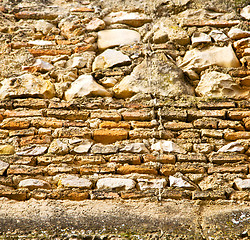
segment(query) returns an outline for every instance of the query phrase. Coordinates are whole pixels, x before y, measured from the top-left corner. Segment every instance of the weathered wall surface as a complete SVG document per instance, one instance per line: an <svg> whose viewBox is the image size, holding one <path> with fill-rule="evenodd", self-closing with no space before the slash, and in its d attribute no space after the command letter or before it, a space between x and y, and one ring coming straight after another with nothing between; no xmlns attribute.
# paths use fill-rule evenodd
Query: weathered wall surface
<svg viewBox="0 0 250 240"><path fill-rule="evenodd" d="M110 227L107 232L136 232L147 238L153 238L152 232L156 232L157 237L176 239L183 237L190 239L236 239L249 237L249 219L250 179L249 175L250 137L250 33L249 29L250 9L247 1L204 1L175 0L171 1L110 1L81 2L61 1L0 1L0 81L0 159L1 233L9 235L14 231L39 231L47 228L48 224L59 229L76 228L80 237L80 230L98 232Z"/></svg>

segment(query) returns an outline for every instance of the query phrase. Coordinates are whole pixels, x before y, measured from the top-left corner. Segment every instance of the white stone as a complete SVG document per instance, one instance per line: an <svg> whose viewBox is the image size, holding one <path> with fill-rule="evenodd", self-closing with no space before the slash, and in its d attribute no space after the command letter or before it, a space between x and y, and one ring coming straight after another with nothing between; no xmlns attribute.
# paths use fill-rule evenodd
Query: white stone
<svg viewBox="0 0 250 240"><path fill-rule="evenodd" d="M0 98L3 99L7 98L28 97L36 97L47 98L51 98L55 96L55 89L53 84L48 80L44 80L31 74L25 74L18 77L7 78L5 79L1 82L0 93Z"/></svg>
<svg viewBox="0 0 250 240"><path fill-rule="evenodd" d="M250 5L249 5L245 7L241 10L241 11L240 15L245 18L245 19L250 20Z"/></svg>
<svg viewBox="0 0 250 240"><path fill-rule="evenodd" d="M203 50L193 49L189 51L187 51L183 59L179 64L180 67L184 69L192 69L199 72L211 66L216 65L221 67L232 68L236 68L241 66L239 61L236 56L234 50L233 50L231 45L228 46L223 47L219 47L213 46L207 49Z"/></svg>
<svg viewBox="0 0 250 240"><path fill-rule="evenodd" d="M242 179L238 178L234 180L235 185L237 188L238 189L242 191L242 190L246 190L250 189L250 181L249 177L248 179Z"/></svg>
<svg viewBox="0 0 250 240"><path fill-rule="evenodd" d="M135 27L139 27L148 22L151 22L151 18L145 14L143 13L133 12L129 12L122 11L118 12L113 12L107 15L103 20L104 20L106 24L126 24Z"/></svg>
<svg viewBox="0 0 250 240"><path fill-rule="evenodd" d="M0 175L1 177L9 166L9 164L5 162L1 161L0 162Z"/></svg>
<svg viewBox="0 0 250 240"><path fill-rule="evenodd" d="M50 70L54 69L54 66L51 64L47 62L40 59L36 59L35 64L34 62L33 66L36 67L40 70L46 71L50 71Z"/></svg>
<svg viewBox="0 0 250 240"><path fill-rule="evenodd" d="M36 156L41 155L45 153L47 151L48 147L39 146L35 147L37 146L31 146L33 147L29 147L22 150L16 153L17 155L26 156Z"/></svg>
<svg viewBox="0 0 250 240"><path fill-rule="evenodd" d="M26 179L21 181L20 180L18 187L23 188L28 188L30 190L38 189L39 188L46 189L50 189L51 187L51 185L47 182L43 180L35 179Z"/></svg>
<svg viewBox="0 0 250 240"><path fill-rule="evenodd" d="M93 71L100 69L106 69L110 67L112 67L116 65L126 65L131 63L131 61L129 57L121 52L113 49L108 49L103 52L103 53L96 57L93 63L92 68Z"/></svg>
<svg viewBox="0 0 250 240"><path fill-rule="evenodd" d="M215 42L226 42L230 40L226 34L219 30L212 30L209 34L210 38L211 36Z"/></svg>
<svg viewBox="0 0 250 240"><path fill-rule="evenodd" d="M39 40L32 40L27 43L35 46L54 46L57 44L53 41Z"/></svg>
<svg viewBox="0 0 250 240"><path fill-rule="evenodd" d="M137 179L139 188L142 191L144 191L152 189L157 189L162 190L167 185L167 181L164 179Z"/></svg>
<svg viewBox="0 0 250 240"><path fill-rule="evenodd" d="M78 98L88 96L94 96L111 97L112 95L102 86L95 82L95 81L91 75L81 75L79 78L72 83L70 88L65 92L65 100L69 101L73 99L74 98Z"/></svg>
<svg viewBox="0 0 250 240"><path fill-rule="evenodd" d="M37 32L41 32L45 35L46 35L53 29L55 29L55 26L52 24L44 20L38 20L37 22L36 20L35 28Z"/></svg>
<svg viewBox="0 0 250 240"><path fill-rule="evenodd" d="M170 187L178 187L186 189L194 189L194 186L187 182L187 181L180 177L169 176Z"/></svg>
<svg viewBox="0 0 250 240"><path fill-rule="evenodd" d="M249 46L250 44L250 37L249 37L247 38L246 38L235 41L234 42L233 44L236 49L238 49L239 47L239 49L243 46L241 45L245 46Z"/></svg>
<svg viewBox="0 0 250 240"><path fill-rule="evenodd" d="M102 20L98 18L94 18L86 25L86 29L89 31L96 31L103 30L105 27L105 22Z"/></svg>
<svg viewBox="0 0 250 240"><path fill-rule="evenodd" d="M122 152L138 153L148 153L149 151L146 147L144 143L130 143L132 144L128 144L123 148L119 150Z"/></svg>
<svg viewBox="0 0 250 240"><path fill-rule="evenodd" d="M151 149L155 151L169 152L177 153L181 153L185 154L186 152L185 150L180 147L175 143L171 141L163 140L161 140L151 146Z"/></svg>
<svg viewBox="0 0 250 240"><path fill-rule="evenodd" d="M172 1L175 5L182 6L183 6L190 2L190 0L172 0Z"/></svg>
<svg viewBox="0 0 250 240"><path fill-rule="evenodd" d="M131 74L123 78L113 89L114 93L117 98L127 98L132 96L138 93L149 94L153 93L156 95L172 97L176 96L189 95L193 95L194 93L192 86L187 83L184 79L183 71L179 68L162 53L155 53L147 61L145 60L134 68Z"/></svg>
<svg viewBox="0 0 250 240"><path fill-rule="evenodd" d="M238 40L244 38L250 37L250 31L244 31L238 28L234 27L233 29L232 27L228 33L228 36L232 39L234 40Z"/></svg>
<svg viewBox="0 0 250 240"><path fill-rule="evenodd" d="M98 42L97 42L99 50L100 49L105 49L116 46L124 45L128 45L140 42L140 34L137 32L133 30L123 29L110 29L112 30L107 30L99 31L98 34Z"/></svg>
<svg viewBox="0 0 250 240"><path fill-rule="evenodd" d="M106 189L123 190L129 190L135 188L136 183L132 179L114 178L103 178L98 180L96 186L99 189Z"/></svg>
<svg viewBox="0 0 250 240"><path fill-rule="evenodd" d="M195 47L200 44L203 43L211 43L211 37L208 35L204 33L196 32L192 35L191 42L192 42L192 46Z"/></svg>
<svg viewBox="0 0 250 240"><path fill-rule="evenodd" d="M242 153L244 152L244 148L240 143L236 142L232 142L228 144L219 149L217 152L238 152Z"/></svg>
<svg viewBox="0 0 250 240"><path fill-rule="evenodd" d="M249 93L248 91L243 91L239 85L235 82L229 74L226 74L215 71L214 71L203 74L199 83L195 90L198 96L203 96L217 98L227 98L240 99L248 97Z"/></svg>
<svg viewBox="0 0 250 240"><path fill-rule="evenodd" d="M85 58L83 57L74 57L72 60L71 68L81 68L85 67L87 63Z"/></svg>
<svg viewBox="0 0 250 240"><path fill-rule="evenodd" d="M68 142L66 139L65 141L58 139L54 139L51 144L48 150L48 153L55 154L64 155L68 153L69 153L70 148L69 150L69 147Z"/></svg>
<svg viewBox="0 0 250 240"><path fill-rule="evenodd" d="M87 143L81 144L78 146L74 147L73 152L76 153L80 154L83 153L88 153L90 149L93 144L94 143L89 142L85 142Z"/></svg>
<svg viewBox="0 0 250 240"><path fill-rule="evenodd" d="M58 184L59 188L60 186L72 188L89 189L91 189L93 184L92 183L90 180L83 178L79 178L78 176L74 175L69 175L65 176L60 177Z"/></svg>
<svg viewBox="0 0 250 240"><path fill-rule="evenodd" d="M106 145L98 143L94 145L91 149L91 153L96 154L113 154L118 152L118 147L114 145L110 144L111 145Z"/></svg>

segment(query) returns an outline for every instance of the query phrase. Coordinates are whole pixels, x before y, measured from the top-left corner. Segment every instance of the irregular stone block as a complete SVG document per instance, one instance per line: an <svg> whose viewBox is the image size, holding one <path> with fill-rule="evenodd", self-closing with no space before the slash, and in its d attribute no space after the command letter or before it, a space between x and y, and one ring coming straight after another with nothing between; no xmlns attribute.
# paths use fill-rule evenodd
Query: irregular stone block
<svg viewBox="0 0 250 240"><path fill-rule="evenodd" d="M227 35L222 32L223 31L217 30L212 30L209 34L210 37L213 38L214 41L217 42L226 42L230 40Z"/></svg>
<svg viewBox="0 0 250 240"><path fill-rule="evenodd" d="M79 137L89 139L92 137L92 133L91 132L88 128L74 127L70 127L68 128L59 128L55 129L52 135L55 138L66 138Z"/></svg>
<svg viewBox="0 0 250 240"><path fill-rule="evenodd" d="M138 183L139 190L144 191L150 190L151 189L155 189L162 190L167 185L167 181L164 179L137 179Z"/></svg>
<svg viewBox="0 0 250 240"><path fill-rule="evenodd" d="M93 110L95 111L91 111L90 118L93 119L97 119L95 118L101 119L107 121L114 121L116 122L121 121L122 117L120 113L118 111L114 110Z"/></svg>
<svg viewBox="0 0 250 240"><path fill-rule="evenodd" d="M120 174L124 174L122 175L127 174L133 173L146 174L150 174L157 175L158 173L156 169L152 167L140 165L141 166L133 165L124 165L126 166L122 166L117 169L117 173Z"/></svg>
<svg viewBox="0 0 250 240"><path fill-rule="evenodd" d="M94 165L98 165L106 163L105 158L104 160L103 156L99 156L85 155L79 155L81 156L76 156L74 159L77 165L88 165L86 164Z"/></svg>
<svg viewBox="0 0 250 240"><path fill-rule="evenodd" d="M250 37L250 32L248 31L244 31L238 28L234 27L233 29L232 27L228 33L228 35L231 39L235 40L238 40L244 38Z"/></svg>
<svg viewBox="0 0 250 240"><path fill-rule="evenodd" d="M238 162L245 161L247 160L247 156L243 154L224 153L224 152L222 153L214 153L209 157L209 161L213 163L221 164L228 163L234 163Z"/></svg>
<svg viewBox="0 0 250 240"><path fill-rule="evenodd" d="M136 183L131 179L113 178L102 178L97 181L96 185L98 189L104 189L121 190L129 190L135 188Z"/></svg>
<svg viewBox="0 0 250 240"><path fill-rule="evenodd" d="M133 30L123 29L110 29L112 30L107 30L99 31L98 34L98 42L97 40L98 48L101 49L105 49L116 46L124 45L128 45L140 42L140 34L137 32Z"/></svg>
<svg viewBox="0 0 250 240"><path fill-rule="evenodd" d="M209 167L208 170L208 174L219 173L242 173L246 174L248 170L248 166L244 165L240 165L238 166L225 166Z"/></svg>
<svg viewBox="0 0 250 240"><path fill-rule="evenodd" d="M1 83L2 84L0 90L0 98L2 99L11 98L30 97L51 98L55 96L55 89L53 84L48 80L43 80L31 74L25 74L18 77L4 79Z"/></svg>
<svg viewBox="0 0 250 240"><path fill-rule="evenodd" d="M23 149L20 151L16 152L17 155L24 156L36 156L41 155L45 153L47 151L48 147L42 146L30 146L32 147L27 147Z"/></svg>
<svg viewBox="0 0 250 240"><path fill-rule="evenodd" d="M20 181L18 185L19 188L28 188L30 190L38 189L39 188L46 189L50 189L51 187L51 185L47 182L43 180L37 179L26 179L21 181Z"/></svg>
<svg viewBox="0 0 250 240"><path fill-rule="evenodd" d="M7 174L10 175L34 175L32 176L41 175L43 172L43 168L39 167L30 166L24 165L10 165L7 171Z"/></svg>
<svg viewBox="0 0 250 240"><path fill-rule="evenodd" d="M205 43L203 44L210 43L211 43L211 37L208 35L204 33L196 32L192 35L191 42L192 42L192 46L195 47L199 45L200 44Z"/></svg>
<svg viewBox="0 0 250 240"><path fill-rule="evenodd" d="M8 118L6 119L5 119L1 122L0 127L4 129L8 129L12 130L19 129L25 129L29 128L31 120L32 119L26 118Z"/></svg>
<svg viewBox="0 0 250 240"><path fill-rule="evenodd" d="M250 132L238 131L240 132L236 132L226 133L224 135L225 140L229 141L233 141L241 139L250 139Z"/></svg>
<svg viewBox="0 0 250 240"><path fill-rule="evenodd" d="M93 139L97 142L99 142L105 144L114 143L114 142L123 140L127 139L128 135L128 132L125 130L107 130L101 129L103 130L95 130L93 134Z"/></svg>
<svg viewBox="0 0 250 240"><path fill-rule="evenodd" d="M59 187L72 188L87 189L91 189L93 184L92 183L90 180L83 178L81 178L75 175L61 175L63 176L59 177L58 185Z"/></svg>
<svg viewBox="0 0 250 240"><path fill-rule="evenodd" d="M187 189L194 190L195 188L195 187L180 177L169 176L170 187L177 187Z"/></svg>
<svg viewBox="0 0 250 240"><path fill-rule="evenodd" d="M232 142L228 144L219 149L217 152L235 152L244 153L244 149L245 150L243 146L238 142Z"/></svg>
<svg viewBox="0 0 250 240"><path fill-rule="evenodd" d="M86 30L91 31L96 31L103 30L105 27L105 22L102 20L98 18L93 18L86 26Z"/></svg>
<svg viewBox="0 0 250 240"><path fill-rule="evenodd" d="M103 155L109 154L113 154L118 152L118 147L114 145L106 145L100 144L97 144L93 145L91 149L91 153L96 154L105 154Z"/></svg>
<svg viewBox="0 0 250 240"><path fill-rule="evenodd" d="M69 145L67 140L54 139L51 144L48 150L48 153L51 154L66 155L70 150Z"/></svg>
<svg viewBox="0 0 250 240"><path fill-rule="evenodd" d="M161 154L154 156L156 155L146 154L148 155L143 155L143 159L145 163L150 162L158 162L164 164L175 164L176 160L176 159L175 155L169 154Z"/></svg>
<svg viewBox="0 0 250 240"><path fill-rule="evenodd" d="M15 149L14 146L10 145L0 145L0 155L13 155L15 153Z"/></svg>
<svg viewBox="0 0 250 240"><path fill-rule="evenodd" d="M237 188L238 189L242 191L243 190L245 190L250 189L250 179L244 179L238 178L234 180L235 185Z"/></svg>
<svg viewBox="0 0 250 240"><path fill-rule="evenodd" d="M177 170L174 165L170 164L164 164L160 170L160 173L164 175L164 176L168 176L173 175L177 172Z"/></svg>
<svg viewBox="0 0 250 240"><path fill-rule="evenodd" d="M141 157L139 155L129 154L130 155L126 154L118 154L120 155L111 156L109 160L109 162L119 163L124 164L126 163L132 165L140 165L141 163Z"/></svg>
<svg viewBox="0 0 250 240"><path fill-rule="evenodd" d="M139 27L146 23L151 22L152 20L150 17L143 13L119 11L120 12L113 12L109 14L105 17L104 18L105 23L109 25L112 24L125 24L129 25L133 27Z"/></svg>
<svg viewBox="0 0 250 240"><path fill-rule="evenodd" d="M207 159L205 155L200 153L189 153L185 155L179 154L177 156L177 162L207 162Z"/></svg>
<svg viewBox="0 0 250 240"><path fill-rule="evenodd" d="M247 6L243 8L242 9L240 13L241 16L248 20L250 20L250 5Z"/></svg>
<svg viewBox="0 0 250 240"><path fill-rule="evenodd" d="M130 143L132 144L127 144L126 146L119 150L122 152L135 153L149 153L149 151L145 145L144 143Z"/></svg>
<svg viewBox="0 0 250 240"><path fill-rule="evenodd" d="M5 162L1 161L0 162L0 176L2 176L8 168L9 166L9 164Z"/></svg>
<svg viewBox="0 0 250 240"><path fill-rule="evenodd" d="M186 154L186 151L180 147L175 143L171 141L159 140L161 141L159 141L151 146L151 149L156 151L165 152L182 153Z"/></svg>

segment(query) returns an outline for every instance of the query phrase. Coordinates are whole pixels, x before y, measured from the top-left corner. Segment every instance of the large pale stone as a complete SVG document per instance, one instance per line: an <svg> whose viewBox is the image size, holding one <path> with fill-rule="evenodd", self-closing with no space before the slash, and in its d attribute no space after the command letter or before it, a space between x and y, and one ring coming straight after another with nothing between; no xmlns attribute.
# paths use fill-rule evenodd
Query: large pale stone
<svg viewBox="0 0 250 240"><path fill-rule="evenodd" d="M92 19L86 26L86 29L89 31L94 31L103 30L105 27L105 22L102 20L98 18L96 18Z"/></svg>
<svg viewBox="0 0 250 240"><path fill-rule="evenodd" d="M55 154L64 155L68 153L70 149L69 148L68 141L66 140L54 139L51 144L48 150L48 153Z"/></svg>
<svg viewBox="0 0 250 240"><path fill-rule="evenodd" d="M90 180L83 178L79 178L78 176L74 175L69 175L65 176L60 177L58 184L59 188L60 186L72 188L89 189L91 189L92 185L92 182Z"/></svg>
<svg viewBox="0 0 250 240"><path fill-rule="evenodd" d="M243 91L239 85L235 82L234 81L229 74L226 74L215 71L214 71L203 74L199 83L196 89L195 90L198 96L203 96L217 98L227 98L240 99L245 98L249 96L249 91Z"/></svg>
<svg viewBox="0 0 250 240"><path fill-rule="evenodd" d="M51 31L56 28L55 27L53 24L52 24L44 20L39 20L37 21L36 22L35 27L36 31L41 32L45 35L46 35Z"/></svg>
<svg viewBox="0 0 250 240"><path fill-rule="evenodd" d="M167 181L164 179L137 179L138 183L138 186L141 191L143 191L153 189L157 189L162 190L167 185Z"/></svg>
<svg viewBox="0 0 250 240"><path fill-rule="evenodd" d="M36 59L35 63L34 63L33 67L37 67L40 71L49 71L55 68L54 67L54 66L48 62L44 61L40 59Z"/></svg>
<svg viewBox="0 0 250 240"><path fill-rule="evenodd" d="M250 179L244 179L238 178L234 180L234 182L237 188L238 189L242 191L243 190L249 190L250 188Z"/></svg>
<svg viewBox="0 0 250 240"><path fill-rule="evenodd" d="M65 99L68 101L72 100L74 98L79 98L87 96L97 96L110 97L111 95L106 89L97 83L95 81L91 75L81 75L79 78L72 83L70 88L65 92Z"/></svg>
<svg viewBox="0 0 250 240"><path fill-rule="evenodd" d="M20 182L18 186L18 187L23 188L28 188L30 190L39 189L37 188L50 189L51 187L51 185L47 182L43 180L35 179L27 179L20 181Z"/></svg>
<svg viewBox="0 0 250 240"><path fill-rule="evenodd" d="M47 151L48 147L40 146L31 146L33 147L28 147L23 149L15 154L18 154L16 155L27 156L36 156L41 155L45 153Z"/></svg>
<svg viewBox="0 0 250 240"><path fill-rule="evenodd" d="M124 78L120 83L116 85L113 89L116 97L121 98L125 98L130 97L137 93L146 93L171 97L176 96L189 95L193 95L193 89L184 79L183 71L179 68L172 62L162 53L156 53L151 56L148 60L144 60L142 63L135 67L132 73Z"/></svg>
<svg viewBox="0 0 250 240"><path fill-rule="evenodd" d="M123 190L129 190L135 188L136 182L131 179L113 178L103 178L98 180L96 185L98 189L106 189Z"/></svg>
<svg viewBox="0 0 250 240"><path fill-rule="evenodd" d="M192 36L191 40L192 42L192 46L195 47L200 44L203 43L211 43L211 37L208 35L204 33L199 32L195 32Z"/></svg>
<svg viewBox="0 0 250 240"><path fill-rule="evenodd" d="M124 45L128 45L140 42L140 34L137 32L133 30L123 29L113 29L109 30L105 30L98 32L98 48L100 49L104 49L116 46Z"/></svg>
<svg viewBox="0 0 250 240"><path fill-rule="evenodd" d="M132 144L128 144L123 148L119 150L122 152L138 153L148 153L149 151L146 147L144 143L130 143Z"/></svg>
<svg viewBox="0 0 250 240"><path fill-rule="evenodd" d="M153 28L154 32L153 41L156 43L161 43L166 42L167 38L168 39L178 44L182 45L186 45L190 43L190 39L186 31L177 25L178 24L168 18L161 18L160 21L155 24Z"/></svg>
<svg viewBox="0 0 250 240"><path fill-rule="evenodd" d="M118 65L126 65L131 63L131 61L129 57L121 52L113 49L108 49L103 52L103 53L96 57L93 63L92 68L93 71L100 69L105 69Z"/></svg>
<svg viewBox="0 0 250 240"><path fill-rule="evenodd" d="M175 143L171 141L161 140L151 146L151 149L157 151L168 152L181 153L185 154L186 152L185 150L180 147Z"/></svg>
<svg viewBox="0 0 250 240"><path fill-rule="evenodd" d="M231 45L228 46L223 47L219 47L213 46L203 50L193 49L189 51L187 51L182 61L179 65L181 68L186 69L191 69L199 72L203 70L204 70L210 66L217 65L217 66L230 68L232 67L237 68L235 67L240 67L240 63L235 54L233 49Z"/></svg>
<svg viewBox="0 0 250 240"><path fill-rule="evenodd" d="M242 153L244 152L244 148L240 143L236 142L232 142L228 144L219 149L218 152L238 152Z"/></svg>
<svg viewBox="0 0 250 240"><path fill-rule="evenodd" d="M238 40L244 38L250 37L250 31L244 31L240 29L235 27L236 28L231 28L229 32L228 31L228 35L231 39L235 40Z"/></svg>
<svg viewBox="0 0 250 240"><path fill-rule="evenodd" d="M54 46L57 44L53 41L39 40L32 40L34 41L29 41L28 44L36 46Z"/></svg>
<svg viewBox="0 0 250 240"><path fill-rule="evenodd" d="M75 147L74 147L72 151L75 153L81 154L84 153L88 153L90 149L93 144L92 142L87 141L83 143L82 143L79 145Z"/></svg>
<svg viewBox="0 0 250 240"><path fill-rule="evenodd" d="M116 24L120 23L121 24L126 24L135 27L139 27L148 22L151 22L151 18L145 14L144 13L132 12L128 13L130 12L119 11L121 12L113 12L107 15L103 20L104 20L106 24Z"/></svg>
<svg viewBox="0 0 250 240"><path fill-rule="evenodd" d="M55 89L53 84L48 80L44 80L31 74L25 74L18 77L8 78L4 79L1 83L0 94L0 98L2 99L11 98L30 97L51 98L55 96Z"/></svg>
<svg viewBox="0 0 250 240"><path fill-rule="evenodd" d="M177 187L187 189L194 189L194 186L187 182L187 181L180 177L169 176L170 187Z"/></svg>
<svg viewBox="0 0 250 240"><path fill-rule="evenodd" d="M9 166L9 164L5 162L1 161L0 162L0 176L4 174L4 173L7 169Z"/></svg>
<svg viewBox="0 0 250 240"><path fill-rule="evenodd" d="M241 10L241 11L240 15L245 18L245 19L250 20L250 5L249 5L245 7Z"/></svg>

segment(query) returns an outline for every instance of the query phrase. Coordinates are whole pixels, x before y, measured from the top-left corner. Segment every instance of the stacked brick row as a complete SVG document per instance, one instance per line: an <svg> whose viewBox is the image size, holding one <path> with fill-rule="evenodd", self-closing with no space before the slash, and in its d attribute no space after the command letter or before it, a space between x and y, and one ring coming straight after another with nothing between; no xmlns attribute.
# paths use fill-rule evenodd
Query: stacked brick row
<svg viewBox="0 0 250 240"><path fill-rule="evenodd" d="M144 198L159 199L190 199L213 200L219 199L250 200L250 180L249 175L250 103L246 101L217 101L205 102L201 100L194 102L189 100L175 101L169 99L137 102L120 100L114 100L99 98L86 101L77 101L67 102L37 99L18 99L1 102L0 147L0 196L18 200L25 200L30 198L41 199L69 199L73 200L96 199L111 199L115 198L130 199ZM220 151L221 148L233 142L232 146Z"/></svg>

